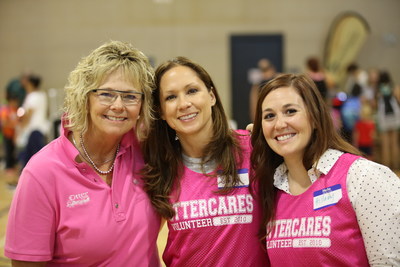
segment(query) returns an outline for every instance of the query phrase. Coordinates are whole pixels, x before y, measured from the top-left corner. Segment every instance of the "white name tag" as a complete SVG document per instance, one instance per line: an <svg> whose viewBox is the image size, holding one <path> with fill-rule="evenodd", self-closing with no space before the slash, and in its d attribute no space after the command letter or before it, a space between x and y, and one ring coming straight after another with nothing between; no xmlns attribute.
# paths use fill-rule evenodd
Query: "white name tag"
<svg viewBox="0 0 400 267"><path fill-rule="evenodd" d="M322 189L323 190L315 191L313 194L313 208L314 210L318 210L323 208L337 204L338 202L342 197L342 191L341 186L340 184L336 184L336 185Z"/></svg>
<svg viewBox="0 0 400 267"><path fill-rule="evenodd" d="M238 184L232 187L236 188L247 187L249 186L249 178L248 169L239 169L238 171L238 175L240 180L239 184ZM225 185L225 183L221 176L218 176L218 188L220 189L224 187Z"/></svg>

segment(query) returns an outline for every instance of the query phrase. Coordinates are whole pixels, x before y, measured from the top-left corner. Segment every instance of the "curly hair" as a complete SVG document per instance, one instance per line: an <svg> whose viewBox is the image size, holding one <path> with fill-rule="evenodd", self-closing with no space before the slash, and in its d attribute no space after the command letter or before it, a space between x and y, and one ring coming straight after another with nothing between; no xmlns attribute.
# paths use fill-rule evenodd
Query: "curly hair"
<svg viewBox="0 0 400 267"><path fill-rule="evenodd" d="M64 107L66 127L70 129L82 132L86 132L88 125L88 92L99 87L107 76L118 69L122 70L127 80L139 88L144 94L141 107L140 115L135 128L136 134L139 140L143 139L146 136L152 120L152 101L151 94L154 84L154 72L147 57L140 51L132 46L131 44L119 41L109 41L94 50L87 56L82 58L74 70L70 73L67 84L65 87L65 95Z"/></svg>

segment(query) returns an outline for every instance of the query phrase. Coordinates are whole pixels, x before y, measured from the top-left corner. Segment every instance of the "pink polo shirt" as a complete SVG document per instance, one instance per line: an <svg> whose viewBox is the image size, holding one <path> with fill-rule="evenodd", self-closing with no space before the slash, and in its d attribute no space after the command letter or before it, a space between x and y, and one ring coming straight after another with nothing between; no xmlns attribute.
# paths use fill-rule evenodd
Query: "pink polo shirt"
<svg viewBox="0 0 400 267"><path fill-rule="evenodd" d="M156 241L160 225L160 218L153 209L149 200L142 188L142 183L138 175L133 173L144 165L138 143L132 131L124 136L116 159L111 188L85 163L78 163L74 161L79 151L67 140L68 130L63 130L62 135L45 147L32 158L22 173L10 208L5 247L5 255L12 259L26 261L49 261L48 266L159 266L159 262Z"/></svg>

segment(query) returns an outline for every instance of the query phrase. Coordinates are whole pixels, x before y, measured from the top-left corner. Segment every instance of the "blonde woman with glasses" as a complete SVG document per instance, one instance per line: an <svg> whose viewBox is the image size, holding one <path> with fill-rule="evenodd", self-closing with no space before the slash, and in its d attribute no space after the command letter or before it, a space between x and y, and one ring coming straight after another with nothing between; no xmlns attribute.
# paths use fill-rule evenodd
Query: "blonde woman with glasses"
<svg viewBox="0 0 400 267"><path fill-rule="evenodd" d="M144 167L138 140L145 136L150 121L151 97L154 74L146 56L129 44L116 41L111 41L94 50L91 54L81 60L75 69L71 72L66 89L65 111L61 136L50 143L32 158L23 171L10 210L5 249L5 255L12 259L13 266L65 266L160 266L156 245L157 234L160 227L160 219L153 209L150 202L142 188L142 184L136 171Z"/></svg>

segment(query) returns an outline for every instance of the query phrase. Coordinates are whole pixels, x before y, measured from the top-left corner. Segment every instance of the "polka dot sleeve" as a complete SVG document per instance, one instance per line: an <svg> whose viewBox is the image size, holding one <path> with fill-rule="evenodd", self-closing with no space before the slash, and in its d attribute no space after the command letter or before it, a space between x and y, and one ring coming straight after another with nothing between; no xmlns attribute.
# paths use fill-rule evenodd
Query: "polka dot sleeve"
<svg viewBox="0 0 400 267"><path fill-rule="evenodd" d="M354 208L364 241L369 262L371 266L400 266L400 179L387 167L365 159L359 159L353 163L349 171L347 180L349 197Z"/></svg>

